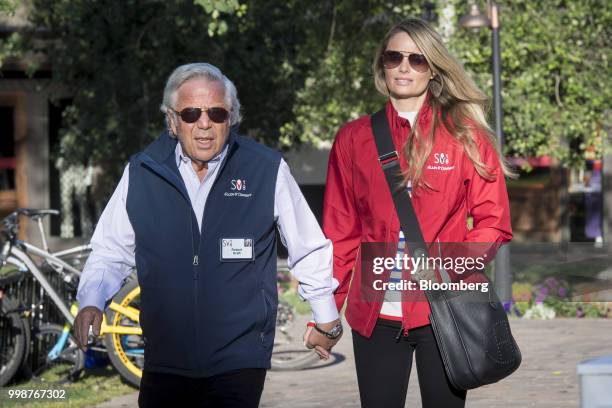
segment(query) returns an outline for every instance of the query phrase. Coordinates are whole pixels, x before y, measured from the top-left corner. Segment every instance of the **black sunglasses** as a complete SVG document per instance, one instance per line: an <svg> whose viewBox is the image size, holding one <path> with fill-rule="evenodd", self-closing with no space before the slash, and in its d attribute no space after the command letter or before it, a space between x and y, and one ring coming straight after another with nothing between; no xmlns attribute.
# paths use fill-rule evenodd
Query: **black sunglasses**
<svg viewBox="0 0 612 408"><path fill-rule="evenodd" d="M381 58L383 66L387 69L391 69L395 68L400 65L405 57L407 57L409 64L411 68L418 72L425 72L429 69L429 65L424 55L417 53L410 53L399 51L387 50L382 53Z"/></svg>
<svg viewBox="0 0 612 408"><path fill-rule="evenodd" d="M184 122L189 123L193 123L197 122L200 118L204 110L211 121L218 124L224 123L228 119L229 115L229 111L224 108L220 107L203 108L201 107L187 107L179 111L174 110L181 118Z"/></svg>

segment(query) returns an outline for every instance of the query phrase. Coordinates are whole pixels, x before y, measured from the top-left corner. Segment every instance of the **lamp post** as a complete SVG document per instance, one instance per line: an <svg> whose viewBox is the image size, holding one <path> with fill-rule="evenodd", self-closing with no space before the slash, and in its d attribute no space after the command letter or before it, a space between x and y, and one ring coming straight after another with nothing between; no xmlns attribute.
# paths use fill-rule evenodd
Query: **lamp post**
<svg viewBox="0 0 612 408"><path fill-rule="evenodd" d="M501 89L501 60L499 31L500 27L499 20L499 5L493 0L487 0L487 11L488 17L481 14L477 5L472 2L469 13L463 16L459 19L459 23L462 27L477 30L483 27L489 27L492 31L492 52L493 89L494 97L495 127L495 132L498 140L500 152L502 151L504 146L502 102ZM507 306L510 302L512 298L512 275L510 265L510 255L508 246L504 245L498 250L495 260L495 289L502 302Z"/></svg>

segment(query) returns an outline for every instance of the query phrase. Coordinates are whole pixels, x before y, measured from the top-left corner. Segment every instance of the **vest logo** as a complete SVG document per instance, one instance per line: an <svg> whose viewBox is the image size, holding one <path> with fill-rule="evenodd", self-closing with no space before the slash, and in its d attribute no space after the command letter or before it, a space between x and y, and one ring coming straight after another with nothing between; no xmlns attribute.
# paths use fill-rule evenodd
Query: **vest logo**
<svg viewBox="0 0 612 408"><path fill-rule="evenodd" d="M231 190L234 191L246 191L246 180L236 179L232 179L231 182Z"/></svg>
<svg viewBox="0 0 612 408"><path fill-rule="evenodd" d="M252 193L246 193L247 188L247 184L246 179L232 179L230 182L230 188L231 192L225 192L223 196L230 197L237 197L248 198L252 197Z"/></svg>
<svg viewBox="0 0 612 408"><path fill-rule="evenodd" d="M454 165L450 165L450 159L448 154L444 153L434 153L433 155L434 161L434 165L428 165L427 168L428 170L445 171L449 171L454 169L455 167Z"/></svg>

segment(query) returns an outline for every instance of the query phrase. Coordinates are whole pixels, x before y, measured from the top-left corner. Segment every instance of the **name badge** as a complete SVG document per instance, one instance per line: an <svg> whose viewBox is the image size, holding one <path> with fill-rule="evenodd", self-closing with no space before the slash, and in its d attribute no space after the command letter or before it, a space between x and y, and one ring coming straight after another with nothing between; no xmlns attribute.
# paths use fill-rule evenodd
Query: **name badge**
<svg viewBox="0 0 612 408"><path fill-rule="evenodd" d="M221 238L220 245L221 261L235 261L252 260L254 259L253 244L253 240L249 238Z"/></svg>

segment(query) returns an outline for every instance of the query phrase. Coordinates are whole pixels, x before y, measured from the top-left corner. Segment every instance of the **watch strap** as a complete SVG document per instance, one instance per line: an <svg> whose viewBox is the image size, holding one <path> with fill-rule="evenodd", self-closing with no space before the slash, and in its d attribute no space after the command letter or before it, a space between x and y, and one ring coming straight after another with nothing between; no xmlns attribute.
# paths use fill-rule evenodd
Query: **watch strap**
<svg viewBox="0 0 612 408"><path fill-rule="evenodd" d="M340 333L342 333L342 326L341 322L339 322L333 327L340 327L340 331L337 335L333 335L329 332L327 332L323 330L316 325L313 326L315 330L324 335L328 338L333 340L339 337Z"/></svg>

